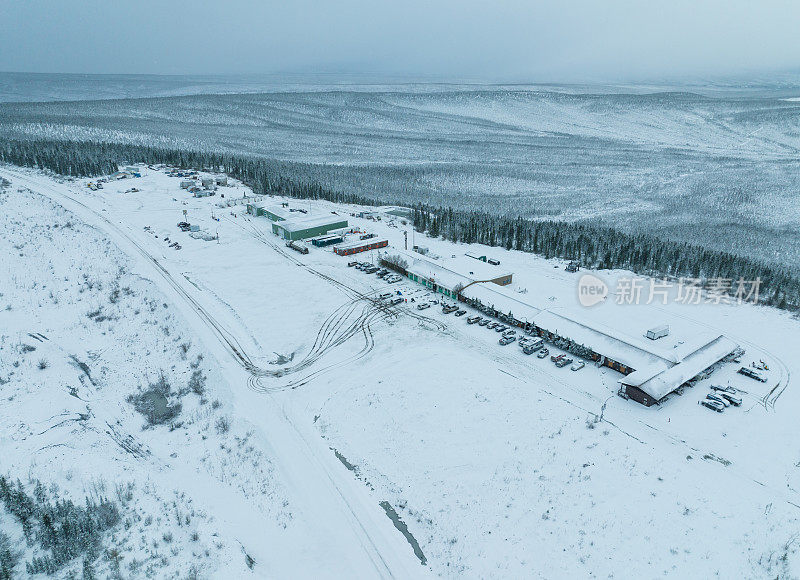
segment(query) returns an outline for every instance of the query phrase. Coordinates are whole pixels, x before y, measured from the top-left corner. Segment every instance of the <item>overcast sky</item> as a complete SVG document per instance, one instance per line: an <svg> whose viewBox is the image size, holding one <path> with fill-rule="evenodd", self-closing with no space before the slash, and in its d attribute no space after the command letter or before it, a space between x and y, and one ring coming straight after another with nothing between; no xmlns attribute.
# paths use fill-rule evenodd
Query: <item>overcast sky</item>
<svg viewBox="0 0 800 580"><path fill-rule="evenodd" d="M793 0L650 0L513 0L509 1L447 0L340 0L336 1L182 0L0 0L0 71L35 72L192 74L219 73L337 72L529 81L621 80L691 76L713 76L800 68L800 2Z"/></svg>

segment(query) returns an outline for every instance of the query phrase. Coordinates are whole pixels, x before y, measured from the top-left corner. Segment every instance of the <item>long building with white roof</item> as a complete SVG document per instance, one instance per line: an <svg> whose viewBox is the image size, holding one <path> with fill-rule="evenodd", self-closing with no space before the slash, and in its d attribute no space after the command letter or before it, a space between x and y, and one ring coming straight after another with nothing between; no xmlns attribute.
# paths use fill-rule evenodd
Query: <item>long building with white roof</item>
<svg viewBox="0 0 800 580"><path fill-rule="evenodd" d="M466 256L434 260L416 253L400 252L400 257L405 263L403 274L433 290L466 303L508 324L540 336L562 348L619 372L623 375L619 380L621 393L647 406L653 405L736 350L739 346L728 337L700 326L690 320L675 317L662 310L639 310L628 307L613 308L555 307L531 294L516 292L507 287L512 275L499 267L490 265ZM669 325L673 332L657 340L647 339L647 331L657 325Z"/></svg>

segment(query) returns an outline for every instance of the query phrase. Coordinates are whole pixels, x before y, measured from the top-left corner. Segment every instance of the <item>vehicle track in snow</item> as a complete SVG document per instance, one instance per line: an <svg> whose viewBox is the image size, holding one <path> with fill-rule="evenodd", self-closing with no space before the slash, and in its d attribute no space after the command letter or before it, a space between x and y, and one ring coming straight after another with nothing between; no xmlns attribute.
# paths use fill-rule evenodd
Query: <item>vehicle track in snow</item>
<svg viewBox="0 0 800 580"><path fill-rule="evenodd" d="M447 324L432 318L419 314L408 309L402 309L390 306L377 299L373 296L375 292L363 293L320 271L310 266L289 252L283 247L250 223L225 217L226 221L239 227L292 262L314 275L333 285L349 296L356 298L369 299L379 309L396 317L400 315L412 318L422 324L442 332L447 329Z"/></svg>
<svg viewBox="0 0 800 580"><path fill-rule="evenodd" d="M263 370L254 363L234 335L217 322L214 317L175 280L167 269L128 233L104 216L76 198L62 191L56 191L52 186L38 182L25 174L3 168L13 176L16 182L23 182L31 191L38 192L43 188L53 194L53 200L57 203L56 198L65 198L84 209L108 226L112 231L126 240L151 264L167 283L194 311L200 320L211 329L220 342L223 349L230 353L248 374L248 380L255 380ZM310 459L321 471L322 478L330 483L331 490L341 501L347 516L348 524L355 534L354 539L362 548L375 573L378 578L394 578L398 576L394 573L398 560L394 560L391 566L377 545L365 523L369 519L337 484L334 475L323 461L319 459L317 450L283 409L284 417L302 445L306 446ZM335 342L336 330L320 330L320 336L323 340ZM356 333L361 327L366 327L365 336L370 350L373 343L371 332L363 321L356 325ZM81 194L68 185L66 189L77 195ZM353 299L351 303L362 301L363 295Z"/></svg>
<svg viewBox="0 0 800 580"><path fill-rule="evenodd" d="M236 220L225 220L242 227L257 239L307 271L340 289L351 300L335 310L325 321L319 331L311 350L296 364L278 369L265 368L256 364L236 336L223 325L197 300L182 285L134 236L74 196L59 192L63 196L93 214L133 245L144 259L151 263L162 277L198 315L215 334L229 353L250 375L248 382L255 391L270 392L296 388L305 384L327 371L359 360L368 354L374 346L374 336L371 324L379 320L395 320L401 313L437 330L444 330L447 325L410 311L389 306L376 298L373 292L361 292L305 264L250 224L246 227ZM280 385L264 385L264 379L270 378L277 379L296 373L308 370L323 357L359 334L364 337L364 345L355 355L313 371L303 378ZM35 189L42 185L24 174L14 171L9 171L16 179ZM68 190L77 195L81 193L67 185Z"/></svg>
<svg viewBox="0 0 800 580"><path fill-rule="evenodd" d="M352 314L361 304L365 310L380 303L366 294L360 293L323 274L321 276L337 284L351 297L351 301L341 306L328 317L318 333L315 343L310 352L296 365L279 369L264 368L256 364L235 336L216 320L214 316L192 296L152 254L131 235L75 197L64 194L69 199L95 215L134 246L144 258L152 264L164 279L192 308L214 332L228 351L246 371L260 383L261 379L267 377L279 378L297 372L305 370L334 348L340 346L359 333L365 335L365 346L359 353L364 357L374 345L371 330L365 331L364 326L372 321L374 316L367 321L365 312L353 319ZM12 172L15 178L37 188L39 184L23 175ZM392 310L378 307L376 311L386 318L398 315ZM278 390L293 387L284 386ZM294 258L284 252L287 257Z"/></svg>

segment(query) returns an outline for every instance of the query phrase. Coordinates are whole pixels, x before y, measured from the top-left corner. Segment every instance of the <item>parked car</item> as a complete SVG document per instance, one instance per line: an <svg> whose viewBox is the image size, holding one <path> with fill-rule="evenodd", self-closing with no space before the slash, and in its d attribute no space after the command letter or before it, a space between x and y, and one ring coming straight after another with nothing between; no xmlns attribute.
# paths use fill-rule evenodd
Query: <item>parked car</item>
<svg viewBox="0 0 800 580"><path fill-rule="evenodd" d="M547 348L543 348L537 355L538 358L542 359L546 357L549 353L549 349Z"/></svg>
<svg viewBox="0 0 800 580"><path fill-rule="evenodd" d="M390 305L394 306L399 304L403 302L403 298L399 298L399 297L390 301Z"/></svg>
<svg viewBox="0 0 800 580"><path fill-rule="evenodd" d="M419 310L423 310L429 308L430 308L431 304L427 302L425 302L417 305L417 309Z"/></svg>
<svg viewBox="0 0 800 580"><path fill-rule="evenodd" d="M514 337L502 337L498 340L499 344L504 346L509 344L515 341L517 339Z"/></svg>
<svg viewBox="0 0 800 580"><path fill-rule="evenodd" d="M473 324L477 323L481 321L481 317L476 315L475 316L469 317L466 319L468 324Z"/></svg>
<svg viewBox="0 0 800 580"><path fill-rule="evenodd" d="M503 336L514 336L516 335L516 331L511 329L510 329L503 332Z"/></svg>
<svg viewBox="0 0 800 580"><path fill-rule="evenodd" d="M765 382L767 381L766 377L765 377L756 371L747 367L741 367L737 372L740 374L761 382Z"/></svg>
<svg viewBox="0 0 800 580"><path fill-rule="evenodd" d="M573 362L573 359L567 357L563 358L562 358L555 363L556 367L561 368L562 368L568 365Z"/></svg>
<svg viewBox="0 0 800 580"><path fill-rule="evenodd" d="M725 392L733 394L735 394L737 390L730 386L710 385L710 389L717 392Z"/></svg>
<svg viewBox="0 0 800 580"><path fill-rule="evenodd" d="M358 262L356 261L350 261L352 262L348 262L347 266L350 267L357 266L358 264Z"/></svg>
<svg viewBox="0 0 800 580"><path fill-rule="evenodd" d="M478 321L478 325L481 326L488 326L489 322L489 319L488 319L483 318Z"/></svg>
<svg viewBox="0 0 800 580"><path fill-rule="evenodd" d="M499 323L495 322L491 322L486 325L486 327L489 329L493 329L497 327Z"/></svg>
<svg viewBox="0 0 800 580"><path fill-rule="evenodd" d="M726 407L728 407L731 405L729 401L723 397L719 395L711 393L706 395L706 399L716 401L722 404Z"/></svg>
<svg viewBox="0 0 800 580"><path fill-rule="evenodd" d="M382 300L384 300L392 296L393 294L389 292L379 295L379 299Z"/></svg>
<svg viewBox="0 0 800 580"><path fill-rule="evenodd" d="M458 317L460 317L466 314L467 311L463 309L459 309L455 312L455 316Z"/></svg>
<svg viewBox="0 0 800 580"><path fill-rule="evenodd" d="M537 349L543 347L544 345L544 340L540 338L536 337L530 337L529 339L528 337L529 344Z"/></svg>
<svg viewBox="0 0 800 580"><path fill-rule="evenodd" d="M718 392L718 396L728 401L731 405L736 406L741 406L742 402L742 399L728 392Z"/></svg>
<svg viewBox="0 0 800 580"><path fill-rule="evenodd" d="M711 400L705 399L701 401L700 400L700 404L710 409L720 413L725 410L725 406L718 402Z"/></svg>
<svg viewBox="0 0 800 580"><path fill-rule="evenodd" d="M580 370L584 368L585 364L583 361L579 361L572 365L571 369L572 371L576 371Z"/></svg>
<svg viewBox="0 0 800 580"><path fill-rule="evenodd" d="M442 310L445 314L449 314L458 310L458 306L454 305L443 305Z"/></svg>
<svg viewBox="0 0 800 580"><path fill-rule="evenodd" d="M506 326L501 324L495 328L495 331L499 333L503 332L509 328Z"/></svg>
<svg viewBox="0 0 800 580"><path fill-rule="evenodd" d="M566 356L564 354L560 354L558 355L553 355L551 356L551 360L552 362L556 362L560 360Z"/></svg>

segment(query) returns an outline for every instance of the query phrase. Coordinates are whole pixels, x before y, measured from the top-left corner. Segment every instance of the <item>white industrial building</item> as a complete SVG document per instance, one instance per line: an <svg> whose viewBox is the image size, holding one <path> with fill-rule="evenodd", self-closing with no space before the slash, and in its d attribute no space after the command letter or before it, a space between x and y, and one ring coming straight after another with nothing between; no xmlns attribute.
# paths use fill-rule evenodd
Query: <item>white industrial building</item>
<svg viewBox="0 0 800 580"><path fill-rule="evenodd" d="M611 304L595 308L573 307L554 307L544 297L531 293L519 293L509 287L512 274L470 256L434 259L409 252L398 252L407 265L400 269L407 277L435 291L462 301L507 324L540 336L561 348L619 372L623 375L619 380L621 393L647 406L657 403L690 380L737 350L738 344L720 333L711 331L683 318L676 318L661 310L615 307Z"/></svg>

